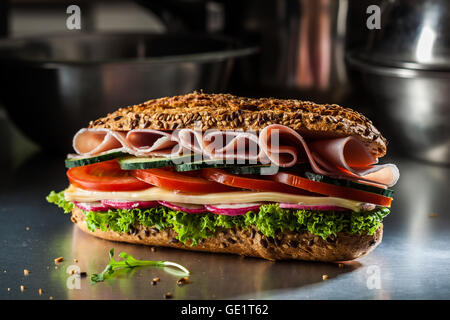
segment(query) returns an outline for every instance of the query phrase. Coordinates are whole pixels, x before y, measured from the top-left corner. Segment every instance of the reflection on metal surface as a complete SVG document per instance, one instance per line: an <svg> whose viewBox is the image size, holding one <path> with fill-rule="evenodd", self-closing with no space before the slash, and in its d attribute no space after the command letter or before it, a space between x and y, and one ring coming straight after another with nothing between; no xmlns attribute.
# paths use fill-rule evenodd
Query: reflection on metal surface
<svg viewBox="0 0 450 320"><path fill-rule="evenodd" d="M427 63L432 62L433 45L436 39L436 34L434 30L428 26L425 26L420 35L419 38L416 51L416 55L417 61L423 63Z"/></svg>
<svg viewBox="0 0 450 320"><path fill-rule="evenodd" d="M362 265L357 262L347 262L342 268L335 264L331 264L293 261L289 262L273 262L260 259L239 257L232 255L191 252L167 248L157 248L153 253L148 246L125 244L99 239L83 232L74 226L72 236L72 251L69 259L77 258L82 271L87 271L89 275L103 270L109 260L108 255L109 248L114 248L117 256L123 250L138 259L151 260L166 260L176 262L188 268L191 272L189 284L179 287L176 283L180 276L169 273L160 268L139 268L102 283L90 285L88 278L81 280L81 290L67 290L70 299L148 299L161 299L164 293L169 292L173 293L175 299L230 299L243 294L256 294L255 298L259 298L267 290L295 288L299 288L322 281L322 275L327 274L330 280L357 269ZM151 281L155 277L162 279L156 286L152 286Z"/></svg>
<svg viewBox="0 0 450 320"><path fill-rule="evenodd" d="M417 158L432 162L450 165L450 106L448 102L450 98L450 72L429 71L395 68L372 64L362 59L356 54L349 54L348 59L349 65L360 74L355 80L355 84L362 85L364 90L372 98L373 106L377 110L376 117L381 131L407 154Z"/></svg>
<svg viewBox="0 0 450 320"><path fill-rule="evenodd" d="M358 73L353 82L356 87L362 87L371 98L372 106L381 130L386 133L389 139L396 140L398 146L402 147L405 153L426 161L443 164L450 164L450 85L450 14L450 3L446 0L418 0L413 2L406 0L389 1L377 0L382 9L382 26L380 31L365 33L364 43L358 48L354 48L347 55L349 65Z"/></svg>
<svg viewBox="0 0 450 320"><path fill-rule="evenodd" d="M365 45L359 50L363 59L373 64L401 68L425 70L450 71L450 35L448 31L450 27L450 3L446 0L417 0L413 1L405 0L388 1L384 0L374 0L370 2L377 3L382 9L382 25L380 31L365 33Z"/></svg>
<svg viewBox="0 0 450 320"><path fill-rule="evenodd" d="M352 69L358 73L354 78L353 84L357 87L361 87L370 97L372 107L376 112L379 128L385 133L389 140L395 140L396 144L402 148L405 153L422 160L442 164L450 164L450 84L450 13L450 3L445 0L418 0L413 2L406 0L391 1L379 0L377 2L382 8L382 26L380 31L367 33L362 45L347 54L347 61Z"/></svg>

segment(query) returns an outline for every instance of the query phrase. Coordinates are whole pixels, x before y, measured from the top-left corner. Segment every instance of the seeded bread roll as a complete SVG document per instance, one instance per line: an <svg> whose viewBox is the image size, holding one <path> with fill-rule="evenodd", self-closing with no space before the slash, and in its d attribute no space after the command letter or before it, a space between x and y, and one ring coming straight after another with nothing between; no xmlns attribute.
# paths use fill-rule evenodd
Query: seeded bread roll
<svg viewBox="0 0 450 320"><path fill-rule="evenodd" d="M386 140L374 126L371 121L361 114L348 108L344 108L334 104L328 105L317 104L308 101L261 98L257 99L238 97L228 94L210 94L194 92L189 94L150 100L141 104L119 109L115 112L90 123L89 128L104 128L121 131L128 131L134 129L172 130L185 128L206 130L210 129L225 130L251 130L258 131L271 124L280 124L285 125L297 131L306 138L329 138L351 136L355 136L367 145L372 154L377 157L383 157L386 152Z"/></svg>
<svg viewBox="0 0 450 320"><path fill-rule="evenodd" d="M275 238L269 238L254 229L240 230L233 229L218 231L212 238L206 239L197 245L192 247L184 244L176 239L176 233L173 229L160 231L155 228L138 225L132 233L119 233L112 231L102 231L98 229L93 232L88 230L82 210L75 208L72 212L72 221L82 230L87 233L103 239L153 246L171 247L188 250L211 252L228 253L262 258L270 260L287 260L291 259L298 260L330 262L352 260L367 254L373 250L382 240L383 226L381 225L374 235L352 235L344 233L338 233L336 237L325 240L306 231L302 232L283 232Z"/></svg>

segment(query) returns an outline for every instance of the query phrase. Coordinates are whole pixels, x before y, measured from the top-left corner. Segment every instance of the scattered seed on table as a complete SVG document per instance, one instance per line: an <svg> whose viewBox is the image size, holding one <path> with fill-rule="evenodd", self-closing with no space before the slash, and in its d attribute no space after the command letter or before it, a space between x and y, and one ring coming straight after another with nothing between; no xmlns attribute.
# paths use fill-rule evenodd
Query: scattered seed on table
<svg viewBox="0 0 450 320"><path fill-rule="evenodd" d="M59 263L64 261L63 257L59 257L55 259L54 260L55 263Z"/></svg>
<svg viewBox="0 0 450 320"><path fill-rule="evenodd" d="M182 277L184 278L180 278L177 282L177 285L180 286L182 286L186 284L190 283L190 279L187 277Z"/></svg>
<svg viewBox="0 0 450 320"><path fill-rule="evenodd" d="M173 297L172 293L168 292L164 294L164 298L167 299L171 299Z"/></svg>

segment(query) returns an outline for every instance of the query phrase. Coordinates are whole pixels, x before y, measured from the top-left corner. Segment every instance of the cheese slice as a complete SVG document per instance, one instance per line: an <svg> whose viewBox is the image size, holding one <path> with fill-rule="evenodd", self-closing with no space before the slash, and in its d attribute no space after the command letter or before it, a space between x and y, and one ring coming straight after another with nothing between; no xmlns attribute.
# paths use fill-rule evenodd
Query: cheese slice
<svg viewBox="0 0 450 320"><path fill-rule="evenodd" d="M71 185L65 191L65 199L68 201L93 202L103 200L145 201L156 201L154 200L194 204L217 204L240 203L265 202L277 202L292 203L304 205L324 205L337 206L350 209L357 212L361 210L363 203L356 201L333 197L321 197L297 195L277 192L234 191L232 192L210 193L206 194L195 194L179 193L156 187L143 190L135 191L107 192L82 190Z"/></svg>

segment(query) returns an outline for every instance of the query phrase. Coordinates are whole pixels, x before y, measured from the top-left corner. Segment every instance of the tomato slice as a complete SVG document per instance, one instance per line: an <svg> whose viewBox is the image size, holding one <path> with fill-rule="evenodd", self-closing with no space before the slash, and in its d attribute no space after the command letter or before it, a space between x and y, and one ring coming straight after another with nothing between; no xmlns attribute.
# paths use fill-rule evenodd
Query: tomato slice
<svg viewBox="0 0 450 320"><path fill-rule="evenodd" d="M82 189L96 191L129 191L146 189L151 187L149 184L139 180L134 177L127 171L120 168L120 166L116 160L112 160L93 164L72 168L67 171L67 176L71 184Z"/></svg>
<svg viewBox="0 0 450 320"><path fill-rule="evenodd" d="M298 194L309 195L314 195L313 193L303 190L286 185L275 181L256 178L250 175L247 176L232 174L220 169L202 169L201 174L204 177L209 180L226 185L238 188L248 189L258 191L263 191L278 192Z"/></svg>
<svg viewBox="0 0 450 320"><path fill-rule="evenodd" d="M152 169L131 170L134 177L153 185L169 190L192 193L208 193L232 191L235 189L206 179L192 174L179 173L169 169L157 168Z"/></svg>
<svg viewBox="0 0 450 320"><path fill-rule="evenodd" d="M387 207L391 206L392 198L368 192L340 186L314 181L286 172L280 172L270 177L275 181L308 191L330 196L370 203Z"/></svg>

